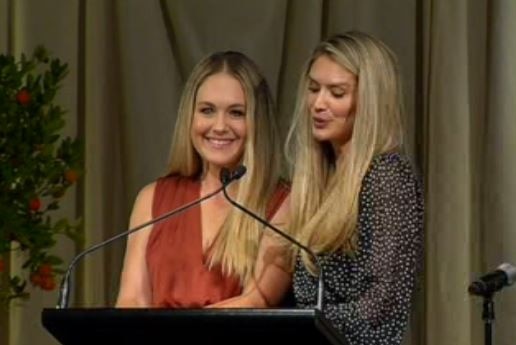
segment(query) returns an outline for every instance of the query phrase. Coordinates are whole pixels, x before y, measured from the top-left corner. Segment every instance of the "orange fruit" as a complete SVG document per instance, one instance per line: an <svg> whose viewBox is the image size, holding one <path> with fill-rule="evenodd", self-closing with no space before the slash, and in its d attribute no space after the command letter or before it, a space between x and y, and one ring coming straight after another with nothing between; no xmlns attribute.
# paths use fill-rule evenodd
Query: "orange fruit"
<svg viewBox="0 0 516 345"><path fill-rule="evenodd" d="M31 199L29 203L29 209L32 211L38 211L41 207L41 201L38 197L34 197L36 198Z"/></svg>
<svg viewBox="0 0 516 345"><path fill-rule="evenodd" d="M43 264L38 268L37 272L42 276L51 276L53 273L53 269L51 265L49 264Z"/></svg>
<svg viewBox="0 0 516 345"><path fill-rule="evenodd" d="M71 184L75 183L78 179L78 174L75 170L71 169L65 172L65 177L66 181L67 181Z"/></svg>
<svg viewBox="0 0 516 345"><path fill-rule="evenodd" d="M21 89L16 95L16 99L18 103L24 106L25 106L30 103L31 99L31 96L29 92L25 89Z"/></svg>

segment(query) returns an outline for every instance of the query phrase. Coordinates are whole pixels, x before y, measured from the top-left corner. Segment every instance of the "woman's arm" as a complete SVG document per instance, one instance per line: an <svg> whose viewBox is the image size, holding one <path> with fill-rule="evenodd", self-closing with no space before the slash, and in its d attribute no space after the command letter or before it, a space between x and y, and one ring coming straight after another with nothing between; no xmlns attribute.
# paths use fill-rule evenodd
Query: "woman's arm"
<svg viewBox="0 0 516 345"><path fill-rule="evenodd" d="M263 308L275 306L281 303L291 284L291 272L287 255L288 251L288 247L283 239L281 239L269 229L264 228L264 233L261 240L256 264L254 277L244 289L241 295L207 306L209 308ZM278 228L285 228L288 220L288 196L282 204L271 220L271 223Z"/></svg>
<svg viewBox="0 0 516 345"><path fill-rule="evenodd" d="M378 165L364 181L361 202L361 231L367 231L367 243L363 244L369 252L365 268L366 278L370 281L368 290L363 291L358 299L344 303L326 305L326 313L348 338L357 340L357 344L374 343L373 339L389 339L393 337L400 337L407 323L410 310L411 301L416 284L417 277L422 265L423 235L423 200L419 182L414 176L407 162L395 157L380 161Z"/></svg>
<svg viewBox="0 0 516 345"><path fill-rule="evenodd" d="M116 303L116 307L149 307L151 304L151 286L148 273L146 261L146 248L152 226L149 226L130 235L128 238L124 262L121 277L120 287L118 297ZM130 228L133 228L152 219L152 205L155 186L155 182L143 188L138 195L136 199L130 219Z"/></svg>

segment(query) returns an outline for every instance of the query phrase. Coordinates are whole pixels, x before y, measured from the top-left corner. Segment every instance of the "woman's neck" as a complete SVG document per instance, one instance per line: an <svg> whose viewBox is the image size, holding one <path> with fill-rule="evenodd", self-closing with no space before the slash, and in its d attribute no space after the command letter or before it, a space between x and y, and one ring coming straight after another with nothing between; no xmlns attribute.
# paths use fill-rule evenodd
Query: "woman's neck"
<svg viewBox="0 0 516 345"><path fill-rule="evenodd" d="M344 157L349 154L350 148L350 141L347 141L346 143L339 145L332 144L332 148L335 156L336 161L338 161L342 159Z"/></svg>
<svg viewBox="0 0 516 345"><path fill-rule="evenodd" d="M203 174L201 179L202 191L203 194L207 194L212 192L222 187L222 183L220 179L220 175L221 169L219 168L211 168L206 170ZM236 190L237 183L233 182L226 187L227 193L233 197L236 195L237 188ZM224 198L221 192L219 197Z"/></svg>
<svg viewBox="0 0 516 345"><path fill-rule="evenodd" d="M223 185L222 184L220 180L220 173L221 169L217 169L211 168L212 169L207 169L204 173L201 180L204 186L210 188L215 189L219 188Z"/></svg>

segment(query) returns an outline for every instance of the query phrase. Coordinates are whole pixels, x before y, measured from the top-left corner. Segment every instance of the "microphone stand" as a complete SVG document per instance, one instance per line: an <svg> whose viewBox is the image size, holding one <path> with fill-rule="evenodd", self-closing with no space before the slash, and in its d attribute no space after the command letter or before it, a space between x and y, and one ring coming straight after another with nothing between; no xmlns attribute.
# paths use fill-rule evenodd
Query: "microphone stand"
<svg viewBox="0 0 516 345"><path fill-rule="evenodd" d="M495 319L494 304L493 297L496 292L504 287L512 285L516 280L516 267L515 267L508 263L502 263L496 270L481 277L469 285L468 290L469 294L483 297L483 305L482 318L484 321L484 328L485 332L484 336L485 340L485 345L492 345L492 327Z"/></svg>
<svg viewBox="0 0 516 345"><path fill-rule="evenodd" d="M75 256L69 265L67 270L61 282L59 293L58 302L56 306L57 309L63 309L68 307L69 301L69 289L71 274L78 261L88 254L95 251L100 248L117 240L120 238L127 236L150 225L159 223L171 217L181 213L191 208L221 192L223 190L225 190L226 185L233 181L233 179L228 179L221 187L199 199L197 199L180 207L170 211L156 218L150 220L134 228L116 235L104 241L94 245Z"/></svg>
<svg viewBox="0 0 516 345"><path fill-rule="evenodd" d="M227 185L226 181L231 180L238 179L244 175L246 171L245 166L241 165L232 173L231 173L225 168L221 170L221 179L223 186L223 193L226 198L231 204L250 216L265 226L305 251L305 252L309 254L314 261L319 271L318 278L318 285L317 302L316 307L319 311L323 312L323 299L324 283L323 281L324 277L322 265L320 260L313 251L270 223L261 218L245 208L232 199L228 194L226 189Z"/></svg>
<svg viewBox="0 0 516 345"><path fill-rule="evenodd" d="M485 333L484 335L485 345L492 345L492 325L495 319L494 306L493 297L493 293L488 293L483 296L483 307L482 318L484 321L484 329Z"/></svg>

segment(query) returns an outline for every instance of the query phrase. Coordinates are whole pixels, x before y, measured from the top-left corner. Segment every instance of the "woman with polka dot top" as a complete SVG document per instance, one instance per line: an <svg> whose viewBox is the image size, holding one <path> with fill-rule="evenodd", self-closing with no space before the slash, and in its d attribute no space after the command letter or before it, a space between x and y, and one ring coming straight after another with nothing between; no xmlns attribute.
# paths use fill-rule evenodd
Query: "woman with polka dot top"
<svg viewBox="0 0 516 345"><path fill-rule="evenodd" d="M422 264L423 238L423 201L421 184L408 159L403 155L402 98L399 73L395 56L385 44L370 35L355 31L331 37L317 46L308 62L300 83L293 122L288 135L287 145L293 158L290 232L318 255L324 272L324 315L351 345L400 344L408 321L412 297ZM316 306L318 270L311 258L303 252L297 252L293 282L296 303L299 307L310 308Z"/></svg>

